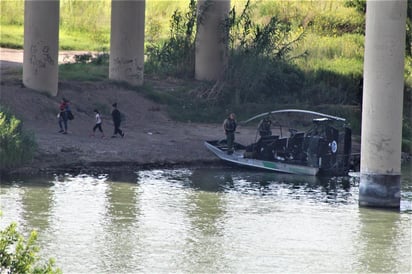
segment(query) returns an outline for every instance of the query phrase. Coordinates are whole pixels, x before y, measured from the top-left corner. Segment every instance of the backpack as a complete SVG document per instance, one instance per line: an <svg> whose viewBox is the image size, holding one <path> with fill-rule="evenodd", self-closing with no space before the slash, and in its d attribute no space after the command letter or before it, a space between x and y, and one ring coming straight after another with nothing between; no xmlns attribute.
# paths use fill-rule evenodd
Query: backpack
<svg viewBox="0 0 412 274"><path fill-rule="evenodd" d="M73 120L74 118L74 116L71 111L67 111L67 116L68 120Z"/></svg>
<svg viewBox="0 0 412 274"><path fill-rule="evenodd" d="M120 118L121 122L125 122L126 120L126 115L122 112L120 112Z"/></svg>

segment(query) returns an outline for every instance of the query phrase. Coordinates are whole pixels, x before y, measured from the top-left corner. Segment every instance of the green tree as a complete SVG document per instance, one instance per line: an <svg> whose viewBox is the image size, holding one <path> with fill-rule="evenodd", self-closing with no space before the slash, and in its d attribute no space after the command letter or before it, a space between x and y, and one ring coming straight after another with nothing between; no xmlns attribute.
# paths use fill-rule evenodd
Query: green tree
<svg viewBox="0 0 412 274"><path fill-rule="evenodd" d="M366 13L366 0L348 0L345 2L345 6L348 7L352 7L356 9L356 11L357 11L364 14Z"/></svg>
<svg viewBox="0 0 412 274"><path fill-rule="evenodd" d="M412 56L412 0L408 0L407 3L407 8L406 29L406 43L405 47L407 56ZM357 12L364 14L366 13L366 0L348 0L345 2L345 6L354 8Z"/></svg>
<svg viewBox="0 0 412 274"><path fill-rule="evenodd" d="M38 256L39 248L36 244L37 237L37 233L33 230L27 240L17 231L17 225L13 223L0 232L0 273L24 273L45 274L62 273L60 269L54 267L54 260L50 259L44 264L39 263L40 257Z"/></svg>
<svg viewBox="0 0 412 274"><path fill-rule="evenodd" d="M189 8L187 12L183 13L179 10L175 10L171 19L170 36L167 41L160 45L153 43L147 46L148 60L146 64L146 70L164 73L182 77L193 77L194 73L195 45L196 15L196 0L191 0L189 3Z"/></svg>
<svg viewBox="0 0 412 274"><path fill-rule="evenodd" d="M262 24L256 23L252 20L253 16L253 8L250 4L249 0L240 14L237 14L235 7L230 12L228 22L229 37L230 45L230 53L229 64L225 79L225 84L219 89L213 87L207 95L210 97L232 94L226 98L232 98L231 103L237 105L251 102L256 103L266 102L270 97L274 96L275 90L281 90L287 92L284 88L286 83L295 83L297 84L289 86L294 88L303 81L303 77L297 77L297 73L288 63L293 59L301 57L306 55L306 53L296 56L291 56L292 49L304 36L305 33L303 27L292 33L292 26L291 22L281 20L276 16L272 16L267 23Z"/></svg>
<svg viewBox="0 0 412 274"><path fill-rule="evenodd" d="M36 148L36 144L34 138L34 136L23 131L22 122L9 112L4 107L0 106L0 168L10 168L15 167L19 165L32 159Z"/></svg>

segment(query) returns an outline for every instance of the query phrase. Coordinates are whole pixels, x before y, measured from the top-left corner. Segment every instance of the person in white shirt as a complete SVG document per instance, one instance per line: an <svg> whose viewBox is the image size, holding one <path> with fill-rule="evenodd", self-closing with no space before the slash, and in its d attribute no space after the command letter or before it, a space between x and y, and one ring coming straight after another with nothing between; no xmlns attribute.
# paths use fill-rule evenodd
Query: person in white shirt
<svg viewBox="0 0 412 274"><path fill-rule="evenodd" d="M101 135L102 139L104 137L104 133L102 127L102 121L99 111L96 109L94 109L95 116L95 120L96 122L94 127L93 128L93 133L94 134L90 135L94 137L96 129L99 129L100 133L101 131L102 137Z"/></svg>

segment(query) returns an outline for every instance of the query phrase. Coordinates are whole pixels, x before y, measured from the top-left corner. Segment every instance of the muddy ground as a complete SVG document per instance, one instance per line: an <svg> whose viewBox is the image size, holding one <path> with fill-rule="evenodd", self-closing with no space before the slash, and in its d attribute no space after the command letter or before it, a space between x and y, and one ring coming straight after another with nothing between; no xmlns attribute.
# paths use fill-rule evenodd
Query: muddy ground
<svg viewBox="0 0 412 274"><path fill-rule="evenodd" d="M6 106L24 122L24 128L34 133L38 144L38 149L33 161L22 168L12 170L11 173L24 173L53 172L58 171L67 172L74 171L78 172L96 170L103 172L111 169L156 167L169 166L217 165L221 164L213 154L207 150L203 144L204 140L225 138L221 124L198 124L189 122L185 123L173 121L167 115L166 106L155 103L145 98L135 91L107 82L60 81L58 95L51 97L24 87L21 80L21 70L23 54L21 50L0 49L1 82L0 104ZM57 116L60 100L64 97L69 99L75 119L69 122L69 128L67 136L59 133ZM121 126L125 133L125 137L110 138L113 132L113 124L111 120L111 104L117 101L119 110L124 114L126 119ZM100 133L96 132L95 138L90 136L95 123L93 108L99 108L102 113L105 138L100 138ZM154 88L165 92L180 85L178 80L165 81L147 79ZM254 128L239 127L237 140L248 143L254 140L256 132ZM71 52L61 52L59 62L65 62L70 60Z"/></svg>

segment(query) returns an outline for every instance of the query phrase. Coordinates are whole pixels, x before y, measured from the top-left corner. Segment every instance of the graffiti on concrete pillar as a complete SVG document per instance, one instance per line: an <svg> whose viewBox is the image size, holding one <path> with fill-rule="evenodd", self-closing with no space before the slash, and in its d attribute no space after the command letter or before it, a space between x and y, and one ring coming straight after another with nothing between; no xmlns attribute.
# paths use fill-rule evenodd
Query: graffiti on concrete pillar
<svg viewBox="0 0 412 274"><path fill-rule="evenodd" d="M34 68L34 73L36 74L42 69L46 69L48 65L55 65L55 60L51 57L50 52L50 47L47 45L45 45L44 41L39 41L31 46L30 51L30 63Z"/></svg>
<svg viewBox="0 0 412 274"><path fill-rule="evenodd" d="M118 57L116 57L113 61L113 65L111 68L111 72L115 74L120 78L127 81L141 81L143 78L143 67L140 63L138 58L127 59Z"/></svg>

